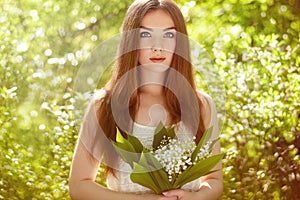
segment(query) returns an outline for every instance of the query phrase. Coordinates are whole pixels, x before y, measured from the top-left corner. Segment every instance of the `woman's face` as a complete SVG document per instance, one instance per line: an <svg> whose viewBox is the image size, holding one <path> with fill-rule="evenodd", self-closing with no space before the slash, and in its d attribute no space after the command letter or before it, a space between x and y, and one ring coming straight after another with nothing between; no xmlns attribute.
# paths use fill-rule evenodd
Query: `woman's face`
<svg viewBox="0 0 300 200"><path fill-rule="evenodd" d="M175 49L176 45L176 31L174 23L170 15L164 10L159 9L157 10L152 10L147 13L142 20L140 25L138 58L140 64L154 71L160 72L164 71L168 69L171 63Z"/></svg>

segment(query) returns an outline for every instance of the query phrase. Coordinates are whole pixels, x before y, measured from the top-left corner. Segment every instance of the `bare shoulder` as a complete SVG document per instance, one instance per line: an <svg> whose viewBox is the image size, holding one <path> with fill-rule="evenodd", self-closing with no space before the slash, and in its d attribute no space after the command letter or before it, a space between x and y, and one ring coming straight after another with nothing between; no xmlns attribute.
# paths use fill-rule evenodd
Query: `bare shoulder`
<svg viewBox="0 0 300 200"><path fill-rule="evenodd" d="M108 93L104 90L106 89L101 88L103 89L101 89L94 91L95 92L91 95L90 102L91 104L95 106L99 106L103 101L105 98L107 94Z"/></svg>
<svg viewBox="0 0 300 200"><path fill-rule="evenodd" d="M197 90L197 94L199 99L201 100L204 105L207 104L210 106L212 106L213 102L213 101L210 95L203 91L199 90Z"/></svg>
<svg viewBox="0 0 300 200"><path fill-rule="evenodd" d="M95 91L91 94L90 95L88 99L87 98L88 103L87 101L86 112L85 110L86 115L90 115L92 110L93 112L91 113L93 113L100 108L100 107L102 103L105 98L106 94L106 91L104 89L100 89L100 90Z"/></svg>
<svg viewBox="0 0 300 200"><path fill-rule="evenodd" d="M93 95L93 99L96 101L98 101L102 99L106 96L107 93L105 89L103 88L100 89L95 91Z"/></svg>
<svg viewBox="0 0 300 200"><path fill-rule="evenodd" d="M210 127L212 123L212 119L213 117L215 108L214 107L214 103L210 95L206 93L203 91L197 90L197 94L199 99L200 99L202 105L201 107L201 111L200 111L202 116L203 116L204 123L206 128Z"/></svg>

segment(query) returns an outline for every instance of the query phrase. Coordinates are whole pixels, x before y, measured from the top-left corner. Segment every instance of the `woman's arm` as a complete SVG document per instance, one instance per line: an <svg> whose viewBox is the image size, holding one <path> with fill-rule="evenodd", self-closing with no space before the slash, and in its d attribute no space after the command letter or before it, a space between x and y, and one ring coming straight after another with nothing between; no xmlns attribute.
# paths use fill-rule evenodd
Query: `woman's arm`
<svg viewBox="0 0 300 200"><path fill-rule="evenodd" d="M141 199L146 200L176 200L177 198L173 196L166 197L162 195L148 194L141 195L125 193L118 192L110 190L99 184L95 182L95 180L99 166L99 161L92 157L90 153L87 151L82 142L81 143L79 139L73 158L70 175L69 182L69 193L72 199L77 200L83 199L86 200L126 200L124 199L139 200Z"/></svg>
<svg viewBox="0 0 300 200"><path fill-rule="evenodd" d="M221 195L223 191L223 183L222 166L222 162L220 162L211 170L217 170L214 173L201 177L201 185L199 190L197 194L202 199L213 200L218 199ZM207 101L207 105L205 105L205 107L210 109L203 109L206 110L202 114L203 116L207 116L208 120L206 120L206 127L208 128L212 126L213 126L213 130L211 138L211 141L216 139L219 138L219 130L217 114L216 107L212 99L209 95L200 92L199 95L202 95ZM217 141L212 150L212 154L214 155L222 153L221 152L220 141Z"/></svg>
<svg viewBox="0 0 300 200"><path fill-rule="evenodd" d="M198 191L195 199L214 200L218 199L222 194L223 190L223 181L222 168L222 164L220 161L214 168L213 170L217 170L217 171L211 174L205 176L201 178L201 183L200 188ZM213 154L219 154L220 152L220 142L218 141L215 145L213 150L212 153Z"/></svg>

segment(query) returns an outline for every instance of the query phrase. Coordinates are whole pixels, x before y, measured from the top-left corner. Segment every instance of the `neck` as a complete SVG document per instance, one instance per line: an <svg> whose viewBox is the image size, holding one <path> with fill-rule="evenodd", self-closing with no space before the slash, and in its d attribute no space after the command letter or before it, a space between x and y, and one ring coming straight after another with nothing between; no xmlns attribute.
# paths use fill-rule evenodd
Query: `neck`
<svg viewBox="0 0 300 200"><path fill-rule="evenodd" d="M167 72L168 71L158 71L152 70L146 67L140 66L138 72L139 80L139 84L141 87L139 88L140 92L145 93L150 93L153 95L162 95L164 91L165 80Z"/></svg>
<svg viewBox="0 0 300 200"><path fill-rule="evenodd" d="M138 67L138 74L141 85L146 84L158 84L162 85L165 83L165 79L168 72L168 68L162 69L154 69L159 67L158 66L158 65L142 65ZM164 65L163 67L165 67Z"/></svg>
<svg viewBox="0 0 300 200"><path fill-rule="evenodd" d="M164 91L164 89L162 85L148 84L146 85L144 85L139 88L139 91L142 93L147 94L145 93L150 94L154 96L159 96L163 95Z"/></svg>

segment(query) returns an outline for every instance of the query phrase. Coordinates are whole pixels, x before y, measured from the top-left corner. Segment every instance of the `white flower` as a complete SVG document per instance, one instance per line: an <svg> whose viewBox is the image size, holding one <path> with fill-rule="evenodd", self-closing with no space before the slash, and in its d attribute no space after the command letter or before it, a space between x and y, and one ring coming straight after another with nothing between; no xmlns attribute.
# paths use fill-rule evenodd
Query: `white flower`
<svg viewBox="0 0 300 200"><path fill-rule="evenodd" d="M191 158L192 154L196 147L196 145L193 138L186 139L182 140L166 138L164 137L158 149L153 152L154 156L162 165L168 174L169 181L172 181L173 177L180 174L184 171L190 166L194 164ZM210 149L210 143L207 143L201 148L197 156L196 161L206 158L211 154Z"/></svg>

